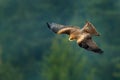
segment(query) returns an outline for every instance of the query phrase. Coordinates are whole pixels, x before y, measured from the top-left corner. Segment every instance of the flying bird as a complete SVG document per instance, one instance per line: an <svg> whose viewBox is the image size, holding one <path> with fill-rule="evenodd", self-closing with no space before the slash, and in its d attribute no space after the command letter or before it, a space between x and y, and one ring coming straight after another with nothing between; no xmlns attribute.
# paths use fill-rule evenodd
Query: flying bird
<svg viewBox="0 0 120 80"><path fill-rule="evenodd" d="M88 21L87 21L85 25L84 25L82 29L78 28L80 27L74 26L69 26L53 23L47 23L48 28L52 30L54 32L58 34L65 34L69 35L69 40L71 41L76 40L78 45L83 48L89 51L93 51L93 52L101 54L102 53L104 52L96 45L96 44L92 39L93 36L100 36L100 35L97 31L93 25L93 24Z"/></svg>

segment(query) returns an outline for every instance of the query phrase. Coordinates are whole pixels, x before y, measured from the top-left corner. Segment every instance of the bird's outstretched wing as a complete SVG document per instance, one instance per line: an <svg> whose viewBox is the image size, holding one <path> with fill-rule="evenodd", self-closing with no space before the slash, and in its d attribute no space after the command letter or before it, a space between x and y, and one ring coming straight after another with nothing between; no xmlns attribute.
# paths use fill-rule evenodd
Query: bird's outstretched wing
<svg viewBox="0 0 120 80"><path fill-rule="evenodd" d="M77 29L71 26L66 26L59 24L53 23L49 24L51 23L47 23L48 27L49 28L54 32L58 34L68 34L68 35L73 31Z"/></svg>
<svg viewBox="0 0 120 80"><path fill-rule="evenodd" d="M87 21L85 25L82 29L83 32L86 32L92 34L90 35L100 36L100 35L95 28L92 23L91 23Z"/></svg>
<svg viewBox="0 0 120 80"><path fill-rule="evenodd" d="M87 22L85 26L81 29L76 27L70 26L65 26L60 24L52 23L47 23L48 27L49 28L54 32L58 34L68 34L69 36L69 40L75 40L73 39L77 40L78 45L83 48L87 50L92 51L96 53L103 53L103 52L96 44L92 39L93 34L94 35L99 36L99 34L96 30L94 26L89 22Z"/></svg>
<svg viewBox="0 0 120 80"><path fill-rule="evenodd" d="M89 38L85 40L80 43L78 43L79 46L87 50L92 51L96 53L100 53L99 54L103 53L103 52L96 44L92 39L93 38Z"/></svg>

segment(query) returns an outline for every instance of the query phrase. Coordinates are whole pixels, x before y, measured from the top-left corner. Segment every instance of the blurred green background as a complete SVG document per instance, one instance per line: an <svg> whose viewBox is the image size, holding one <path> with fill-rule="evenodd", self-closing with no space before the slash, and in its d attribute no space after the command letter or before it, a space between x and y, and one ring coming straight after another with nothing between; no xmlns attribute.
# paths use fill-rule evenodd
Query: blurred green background
<svg viewBox="0 0 120 80"><path fill-rule="evenodd" d="M120 25L120 0L0 0L0 80L120 80ZM100 47L104 50L104 54L102 55L92 53L81 48L77 45L75 41L70 43L68 40L68 36L64 35L57 35L55 34L47 28L46 22L53 22L66 25L74 25L82 27L85 23L86 19L87 20L94 24L94 25L101 34L101 37L94 37L94 39Z"/></svg>

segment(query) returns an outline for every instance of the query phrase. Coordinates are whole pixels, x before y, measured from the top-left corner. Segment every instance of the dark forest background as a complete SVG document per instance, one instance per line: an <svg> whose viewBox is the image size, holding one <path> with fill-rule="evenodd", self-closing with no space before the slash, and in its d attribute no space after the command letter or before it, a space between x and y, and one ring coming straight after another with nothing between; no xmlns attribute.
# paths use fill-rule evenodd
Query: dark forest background
<svg viewBox="0 0 120 80"><path fill-rule="evenodd" d="M120 23L120 0L0 0L0 80L120 80ZM55 34L47 28L46 22L53 22L66 25L74 25L78 26L83 27L83 26L87 20L94 24L94 25L101 34L101 37L94 37L94 39L99 46L104 50L104 54L101 55L90 52L83 49L78 46L75 41L70 43L68 40L68 36L64 35L57 35Z"/></svg>

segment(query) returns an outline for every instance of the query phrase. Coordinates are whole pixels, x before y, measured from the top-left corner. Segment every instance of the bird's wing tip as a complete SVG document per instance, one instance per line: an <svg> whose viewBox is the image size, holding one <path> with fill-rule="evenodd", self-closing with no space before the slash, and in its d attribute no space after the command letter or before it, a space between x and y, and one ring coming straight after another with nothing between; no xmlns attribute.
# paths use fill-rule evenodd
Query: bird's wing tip
<svg viewBox="0 0 120 80"><path fill-rule="evenodd" d="M105 52L101 50L100 54L103 54Z"/></svg>
<svg viewBox="0 0 120 80"><path fill-rule="evenodd" d="M97 53L102 54L105 52L100 49Z"/></svg>
<svg viewBox="0 0 120 80"><path fill-rule="evenodd" d="M49 21L48 23L47 21L46 23L49 29L50 27L51 29L50 25Z"/></svg>

